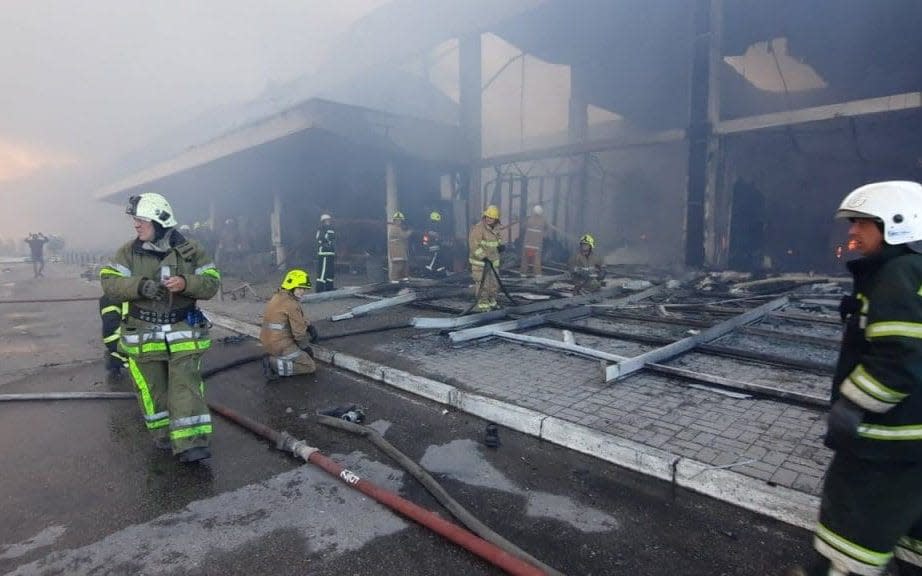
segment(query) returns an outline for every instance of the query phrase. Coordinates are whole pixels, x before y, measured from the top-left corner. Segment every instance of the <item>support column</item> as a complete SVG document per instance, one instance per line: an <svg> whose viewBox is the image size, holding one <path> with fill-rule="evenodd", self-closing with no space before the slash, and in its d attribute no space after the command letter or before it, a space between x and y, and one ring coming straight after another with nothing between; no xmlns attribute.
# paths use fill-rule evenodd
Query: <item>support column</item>
<svg viewBox="0 0 922 576"><path fill-rule="evenodd" d="M689 143L686 220L685 225L685 262L687 266L719 265L723 231L717 229L720 221L717 203L717 178L720 155L720 142L713 130L719 120L719 74L721 58L720 41L722 18L722 0L695 0L694 44L690 86Z"/></svg>
<svg viewBox="0 0 922 576"><path fill-rule="evenodd" d="M586 143L588 136L588 104L586 96L585 69L577 65L570 65L570 94L568 114L568 136L569 144ZM569 205L580 207L568 220L576 227L575 234L578 237L584 233L587 226L586 215L589 210L587 205L588 199L588 154L581 154L570 159L570 194L576 196L570 198ZM575 231L564 229L573 235Z"/></svg>
<svg viewBox="0 0 922 576"><path fill-rule="evenodd" d="M275 253L275 265L279 268L283 267L286 261L287 257L285 248L282 242L281 220L282 206L282 201L279 193L276 189L273 196L273 210L270 216L270 223L271 239Z"/></svg>
<svg viewBox="0 0 922 576"><path fill-rule="evenodd" d="M388 161L385 168L386 192L385 222L390 223L393 213L399 209L399 204L395 166L393 161ZM388 229L386 225L385 230L385 245L387 248L388 276L393 278L393 263L391 262L389 244L387 241L387 235Z"/></svg>
<svg viewBox="0 0 922 576"><path fill-rule="evenodd" d="M481 41L480 33L459 38L459 81L460 127L467 145L469 167L467 171L468 222L477 222L480 218L480 214L483 209L481 169L479 165L482 155L482 72Z"/></svg>

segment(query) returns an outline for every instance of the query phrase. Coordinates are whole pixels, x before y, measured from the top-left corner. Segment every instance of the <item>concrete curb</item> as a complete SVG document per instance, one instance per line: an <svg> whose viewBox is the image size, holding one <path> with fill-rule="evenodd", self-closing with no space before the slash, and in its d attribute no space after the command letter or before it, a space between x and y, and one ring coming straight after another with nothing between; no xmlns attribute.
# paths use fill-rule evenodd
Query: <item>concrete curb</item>
<svg viewBox="0 0 922 576"><path fill-rule="evenodd" d="M734 472L727 468L715 467L665 451L519 406L459 389L453 386L352 355L314 346L315 359L476 416L628 469L657 478L708 496L805 529L813 529L820 503L818 497L784 487L770 485L763 481ZM216 325L258 339L259 328L255 325L210 312L209 319Z"/></svg>

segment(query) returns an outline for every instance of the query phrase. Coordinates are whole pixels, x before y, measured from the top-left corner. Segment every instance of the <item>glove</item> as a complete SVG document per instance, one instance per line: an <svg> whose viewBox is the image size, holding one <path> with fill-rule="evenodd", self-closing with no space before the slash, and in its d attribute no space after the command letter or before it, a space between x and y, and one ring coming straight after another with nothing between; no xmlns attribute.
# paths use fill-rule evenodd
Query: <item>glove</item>
<svg viewBox="0 0 922 576"><path fill-rule="evenodd" d="M147 299L160 302L168 300L169 292L166 287L159 283L147 278L142 278L138 286L138 294Z"/></svg>
<svg viewBox="0 0 922 576"><path fill-rule="evenodd" d="M308 332L310 336L310 342L315 342L319 339L319 334L316 328L313 324L312 324L308 326Z"/></svg>
<svg viewBox="0 0 922 576"><path fill-rule="evenodd" d="M503 253L506 249L506 245L504 244L500 244L497 246L497 250L499 253Z"/></svg>
<svg viewBox="0 0 922 576"><path fill-rule="evenodd" d="M828 415L828 426L824 444L831 449L840 449L852 443L858 436L858 428L863 418L864 410L846 397L840 397L833 405Z"/></svg>
<svg viewBox="0 0 922 576"><path fill-rule="evenodd" d="M849 316L860 311L861 307L861 301L853 295L847 295L842 297L838 308L841 320L845 322Z"/></svg>

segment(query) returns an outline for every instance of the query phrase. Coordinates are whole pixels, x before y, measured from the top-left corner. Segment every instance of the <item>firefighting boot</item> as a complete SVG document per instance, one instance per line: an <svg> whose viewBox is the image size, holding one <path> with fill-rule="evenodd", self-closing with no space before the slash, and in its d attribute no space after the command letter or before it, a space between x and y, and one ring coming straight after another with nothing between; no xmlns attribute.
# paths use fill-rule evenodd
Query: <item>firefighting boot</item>
<svg viewBox="0 0 922 576"><path fill-rule="evenodd" d="M181 463L192 463L212 457L208 447L200 446L191 448L179 453L178 458Z"/></svg>
<svg viewBox="0 0 922 576"><path fill-rule="evenodd" d="M271 363L268 356L263 356L261 361L262 373L265 380L267 384L277 382L280 378L278 374L273 370Z"/></svg>

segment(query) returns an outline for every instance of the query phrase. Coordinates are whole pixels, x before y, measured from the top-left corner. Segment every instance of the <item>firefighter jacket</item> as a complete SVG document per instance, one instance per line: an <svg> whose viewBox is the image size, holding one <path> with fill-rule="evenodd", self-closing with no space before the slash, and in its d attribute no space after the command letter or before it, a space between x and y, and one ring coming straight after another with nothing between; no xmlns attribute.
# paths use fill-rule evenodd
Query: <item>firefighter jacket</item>
<svg viewBox="0 0 922 576"><path fill-rule="evenodd" d="M543 242L546 226L546 221L544 216L533 214L527 218L523 241L523 247L527 249L542 250Z"/></svg>
<svg viewBox="0 0 922 576"><path fill-rule="evenodd" d="M571 258L570 265L571 274L575 277L584 279L595 278L597 279L602 277L602 262L600 257L592 250L588 256L579 251Z"/></svg>
<svg viewBox="0 0 922 576"><path fill-rule="evenodd" d="M393 223L388 223L388 253L390 261L394 262L399 261L406 261L408 252L408 239L412 232L406 229L401 225Z"/></svg>
<svg viewBox="0 0 922 576"><path fill-rule="evenodd" d="M316 240L318 244L317 256L335 256L335 230L331 227L323 227L323 226L316 231Z"/></svg>
<svg viewBox="0 0 922 576"><path fill-rule="evenodd" d="M290 290L279 288L267 304L264 311L260 336L260 341L270 356L280 356L297 348L302 349L309 345L309 339L308 328L310 323L304 314L301 303Z"/></svg>
<svg viewBox="0 0 922 576"><path fill-rule="evenodd" d="M482 220L472 228L470 232L468 241L469 245L469 258L472 268L483 267L485 258L490 260L494 268L498 271L500 266L500 247L502 243L499 232L496 228L491 228Z"/></svg>
<svg viewBox="0 0 922 576"><path fill-rule="evenodd" d="M211 346L206 331L189 324L188 319L195 317L196 300L213 298L220 286L220 274L199 243L185 239L179 232L169 229L161 239L155 242L142 242L137 239L128 242L119 249L109 263L100 268L100 277L104 294L111 300L128 303L128 311L122 325L120 348L129 355L148 354L161 357L182 352L198 352ZM139 285L144 278L160 282L163 275L182 276L187 287L180 293L172 293L166 302L158 302L139 295Z"/></svg>
<svg viewBox="0 0 922 576"><path fill-rule="evenodd" d="M922 461L922 254L916 254L906 247L885 245L881 252L849 262L847 266L854 278L853 307L843 306L845 330L834 378L833 401L843 394L865 410L863 420L858 429L859 438L844 448L865 459Z"/></svg>

